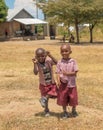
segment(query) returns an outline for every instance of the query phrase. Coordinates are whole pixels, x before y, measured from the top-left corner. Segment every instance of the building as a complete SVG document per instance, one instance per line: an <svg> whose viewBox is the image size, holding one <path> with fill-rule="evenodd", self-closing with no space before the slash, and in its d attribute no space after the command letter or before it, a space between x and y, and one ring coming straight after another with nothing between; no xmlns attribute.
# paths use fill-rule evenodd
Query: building
<svg viewBox="0 0 103 130"><path fill-rule="evenodd" d="M34 18L33 14L33 12L34 14L33 9L32 9L25 7L23 8L19 7L21 8L16 8L11 11L13 12L8 12L7 21L3 23L0 23L0 37L4 38L7 37L11 38L12 37L19 37L32 36L33 39L38 38L43 38L48 35L48 23L42 20Z"/></svg>

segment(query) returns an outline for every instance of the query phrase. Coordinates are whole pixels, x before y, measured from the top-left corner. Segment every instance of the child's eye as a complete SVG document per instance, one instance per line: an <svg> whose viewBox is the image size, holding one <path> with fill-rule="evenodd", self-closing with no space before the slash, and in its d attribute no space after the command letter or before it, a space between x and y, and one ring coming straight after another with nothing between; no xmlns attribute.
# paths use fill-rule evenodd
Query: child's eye
<svg viewBox="0 0 103 130"><path fill-rule="evenodd" d="M69 50L65 51L65 52L69 52L67 51Z"/></svg>
<svg viewBox="0 0 103 130"><path fill-rule="evenodd" d="M46 56L42 56L40 57L44 57Z"/></svg>
<svg viewBox="0 0 103 130"><path fill-rule="evenodd" d="M66 51L62 51L62 53L68 52L68 50L64 50Z"/></svg>
<svg viewBox="0 0 103 130"><path fill-rule="evenodd" d="M37 58L44 58L46 56L40 56Z"/></svg>

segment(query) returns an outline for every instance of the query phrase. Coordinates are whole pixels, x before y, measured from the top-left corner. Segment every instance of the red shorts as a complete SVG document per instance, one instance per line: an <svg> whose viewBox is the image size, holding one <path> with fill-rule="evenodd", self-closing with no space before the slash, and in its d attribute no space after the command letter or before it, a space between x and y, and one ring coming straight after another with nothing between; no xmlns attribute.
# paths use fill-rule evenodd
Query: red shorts
<svg viewBox="0 0 103 130"><path fill-rule="evenodd" d="M45 86L40 84L39 88L41 93L41 97L42 96L50 95L52 99L53 98L56 98L57 96L57 88L56 84L53 84Z"/></svg>
<svg viewBox="0 0 103 130"><path fill-rule="evenodd" d="M66 84L61 83L60 87L59 88L58 93L57 104L63 106L68 106L68 105L76 107L74 106L78 105L78 99L77 92L77 88L76 87L70 88L65 85Z"/></svg>

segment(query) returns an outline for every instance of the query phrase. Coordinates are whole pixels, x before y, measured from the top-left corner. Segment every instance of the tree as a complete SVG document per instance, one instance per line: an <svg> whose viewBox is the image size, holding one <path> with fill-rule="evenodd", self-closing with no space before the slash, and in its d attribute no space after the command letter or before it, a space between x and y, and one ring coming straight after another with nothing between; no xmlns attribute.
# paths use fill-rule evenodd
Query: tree
<svg viewBox="0 0 103 130"><path fill-rule="evenodd" d="M96 25L96 24L100 23L103 19L103 1L101 0L95 1L97 0L93 1L92 8L91 10L86 12L86 14L84 14L86 21L87 22L89 23L89 27L90 37L90 43L93 43L93 30Z"/></svg>
<svg viewBox="0 0 103 130"><path fill-rule="evenodd" d="M93 1L95 0L47 0L49 1L45 4L46 5L42 7L43 11L44 12L45 12L48 17L52 17L57 20L59 21L57 22L63 22L69 26L70 24L74 24L75 25L76 33L77 43L81 42L79 40L79 31L78 26L79 24L88 22L88 21L93 23L94 21L95 19L96 21L98 15L97 14L96 9L95 11L97 5L95 4L98 3L99 0L95 2ZM90 26L90 29L94 27L92 26ZM100 5L99 3L98 5ZM95 25L94 23L93 25Z"/></svg>
<svg viewBox="0 0 103 130"><path fill-rule="evenodd" d="M0 0L0 23L5 21L6 19L8 9L4 1L5 0Z"/></svg>
<svg viewBox="0 0 103 130"><path fill-rule="evenodd" d="M84 14L87 7L90 2L90 0L54 0L56 1L52 0L48 0L48 2L43 9L47 16L53 17L53 16L57 17L56 16L58 17L58 21L59 21L63 22L69 26L71 24L75 24L76 34L77 39L77 43L79 43L79 33L78 24L79 24L84 21L83 14Z"/></svg>

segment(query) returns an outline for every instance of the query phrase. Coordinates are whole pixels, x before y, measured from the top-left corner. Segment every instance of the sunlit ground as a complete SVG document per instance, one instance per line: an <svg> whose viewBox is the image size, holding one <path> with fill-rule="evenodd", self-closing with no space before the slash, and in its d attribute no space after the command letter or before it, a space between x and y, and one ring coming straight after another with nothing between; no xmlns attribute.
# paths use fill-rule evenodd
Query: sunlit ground
<svg viewBox="0 0 103 130"><path fill-rule="evenodd" d="M40 93L38 87L38 76L34 76L33 71L33 64L31 59L33 58L35 49L42 47L51 52L52 55L59 60L61 58L59 50L61 43L56 40L40 40L36 41L18 41L0 42L0 130L102 130L103 128L103 44L87 45L77 45L71 44L72 52L71 57L77 60L79 68L77 79L79 102L77 109L79 116L75 118L69 118L63 121L60 117L61 111L62 113L62 108L56 104L56 100L51 100L49 105L51 113L51 117L44 117L43 113L43 109L39 103ZM67 111L71 112L71 108L69 106ZM55 66L54 69L55 72Z"/></svg>

